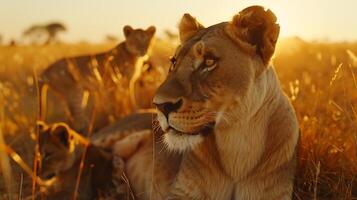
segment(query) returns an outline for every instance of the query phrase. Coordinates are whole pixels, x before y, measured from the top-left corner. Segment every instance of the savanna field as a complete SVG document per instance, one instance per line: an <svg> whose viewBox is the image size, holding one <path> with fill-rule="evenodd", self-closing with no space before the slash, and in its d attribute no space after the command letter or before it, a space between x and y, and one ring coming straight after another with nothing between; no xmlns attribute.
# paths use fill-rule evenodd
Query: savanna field
<svg viewBox="0 0 357 200"><path fill-rule="evenodd" d="M294 195L294 199L357 199L357 43L306 42L298 38L280 39L273 61L284 90L292 102L300 124L301 134L299 152L299 162ZM38 114L38 99L37 78L46 66L58 59L65 57L100 52L112 47L117 43L109 42L101 44L90 44L86 43L70 44L61 43L44 45L20 46L0 46L0 121L0 144L2 151L0 151L0 199L26 197L31 196L33 181L29 175L30 170L24 171L20 165L25 163L32 169L35 152L35 125ZM137 98L144 102L150 102L152 91L163 81L169 65L169 56L173 54L177 41L172 39L156 39L151 55L151 67L144 70L139 80L140 88L137 92ZM47 122L68 121L65 104L54 95L50 93L48 99ZM112 117L113 121L133 111L128 102L129 97L124 87L115 97L119 105L115 109L116 115Z"/></svg>

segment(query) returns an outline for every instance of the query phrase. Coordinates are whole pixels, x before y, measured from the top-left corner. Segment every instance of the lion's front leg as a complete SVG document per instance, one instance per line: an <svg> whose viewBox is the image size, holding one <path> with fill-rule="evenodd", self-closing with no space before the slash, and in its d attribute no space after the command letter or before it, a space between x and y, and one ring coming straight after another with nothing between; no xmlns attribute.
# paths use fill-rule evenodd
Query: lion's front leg
<svg viewBox="0 0 357 200"><path fill-rule="evenodd" d="M230 199L232 195L233 189L233 185L230 179L225 175L222 172L210 159L204 159L198 155L192 155L186 155L183 159L180 169L169 193L166 199L170 200L174 199L181 200L193 199L194 200L205 200L226 199Z"/></svg>
<svg viewBox="0 0 357 200"><path fill-rule="evenodd" d="M293 187L294 181L290 171L294 165L289 166L285 166L276 170L272 171L268 173L259 175L260 176L251 177L243 181L241 181L235 184L234 198L231 198L236 200L243 199L249 199L256 200L254 199L264 200L291 200L292 198Z"/></svg>

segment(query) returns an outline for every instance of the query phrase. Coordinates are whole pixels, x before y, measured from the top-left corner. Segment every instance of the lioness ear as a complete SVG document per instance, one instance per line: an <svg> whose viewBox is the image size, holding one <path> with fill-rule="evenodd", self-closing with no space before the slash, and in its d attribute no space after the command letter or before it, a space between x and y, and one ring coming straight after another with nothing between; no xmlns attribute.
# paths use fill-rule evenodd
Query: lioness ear
<svg viewBox="0 0 357 200"><path fill-rule="evenodd" d="M184 14L179 24L179 35L181 43L183 43L189 39L194 35L200 30L204 28L204 26L199 23L196 19L189 14L185 13L187 14Z"/></svg>
<svg viewBox="0 0 357 200"><path fill-rule="evenodd" d="M71 134L66 126L62 124L58 124L54 126L52 132L53 136L57 138L65 147L69 147L70 143L70 141L72 138Z"/></svg>
<svg viewBox="0 0 357 200"><path fill-rule="evenodd" d="M36 127L35 131L38 131L38 135L36 134L31 134L31 138L36 141L37 138L41 144L41 140L43 140L40 138L47 137L49 128L49 126L43 121L38 120L37 122L36 120Z"/></svg>
<svg viewBox="0 0 357 200"><path fill-rule="evenodd" d="M151 26L147 28L146 31L148 33L152 36L155 34L156 30L157 29L153 26Z"/></svg>
<svg viewBox="0 0 357 200"><path fill-rule="evenodd" d="M132 33L133 29L131 26L128 25L124 26L123 30L124 34L124 35L126 38Z"/></svg>
<svg viewBox="0 0 357 200"><path fill-rule="evenodd" d="M278 24L276 23L277 19L273 12L269 10L265 10L262 6L251 6L239 12L239 14L235 15L232 20L226 28L228 35L237 42L244 48L249 51L255 53L261 57L264 64L268 64L275 50L275 46L279 35L280 28Z"/></svg>
<svg viewBox="0 0 357 200"><path fill-rule="evenodd" d="M39 133L44 132L48 127L44 121L36 121L37 131L38 129Z"/></svg>

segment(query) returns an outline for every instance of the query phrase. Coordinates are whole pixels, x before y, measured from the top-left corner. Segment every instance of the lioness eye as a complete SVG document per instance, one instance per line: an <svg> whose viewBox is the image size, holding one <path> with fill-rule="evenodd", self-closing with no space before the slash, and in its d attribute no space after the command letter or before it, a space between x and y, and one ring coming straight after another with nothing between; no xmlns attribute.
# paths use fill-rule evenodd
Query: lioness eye
<svg viewBox="0 0 357 200"><path fill-rule="evenodd" d="M53 154L51 151L50 153L46 153L43 155L43 159L46 160L52 156Z"/></svg>
<svg viewBox="0 0 357 200"><path fill-rule="evenodd" d="M202 72L212 71L217 65L217 58L211 57L206 57L204 60L203 65L204 65L202 70L204 71Z"/></svg>
<svg viewBox="0 0 357 200"><path fill-rule="evenodd" d="M173 55L171 58L170 56L170 60L173 65L177 64L176 63L176 59Z"/></svg>
<svg viewBox="0 0 357 200"><path fill-rule="evenodd" d="M176 63L177 61L175 57L170 57L171 66L170 66L169 70L170 72L174 70L176 66Z"/></svg>
<svg viewBox="0 0 357 200"><path fill-rule="evenodd" d="M206 59L205 62L206 67L207 66L211 66L215 64L215 60L213 59Z"/></svg>

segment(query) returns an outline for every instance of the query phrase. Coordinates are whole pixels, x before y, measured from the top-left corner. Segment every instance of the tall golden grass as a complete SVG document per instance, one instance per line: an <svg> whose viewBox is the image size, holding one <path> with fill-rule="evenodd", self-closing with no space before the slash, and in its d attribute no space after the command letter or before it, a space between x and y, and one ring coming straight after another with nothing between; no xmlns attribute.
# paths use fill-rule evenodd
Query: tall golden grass
<svg viewBox="0 0 357 200"><path fill-rule="evenodd" d="M357 199L357 77L357 43L328 43L306 42L298 38L289 38L279 42L274 60L274 64L284 90L293 103L300 124L301 134L299 150L299 162L294 193L294 199ZM36 86L33 74L34 70L38 75L49 63L63 57L102 51L111 47L115 44L92 45L83 43L81 44L56 44L44 46L26 46L0 47L0 105L4 114L0 121L1 127L0 134L4 136L4 143L0 143L14 150L28 166L33 166L34 153L35 123L37 115ZM31 195L32 178L15 163L4 154L0 154L0 160L2 164L0 186L0 198L18 197L20 192L23 197ZM166 72L167 56L173 53L173 44L167 41L158 40L153 50L153 63L162 67L162 71ZM54 107L49 98L48 120L53 121L68 121L64 109L57 109L66 106L61 102L56 102L58 106ZM121 105L117 111L126 114L132 112L130 105L129 95L123 91L116 99ZM152 77L149 72L142 80L147 83L146 86L156 87L163 77ZM141 88L139 97L150 103L150 99L145 90Z"/></svg>

